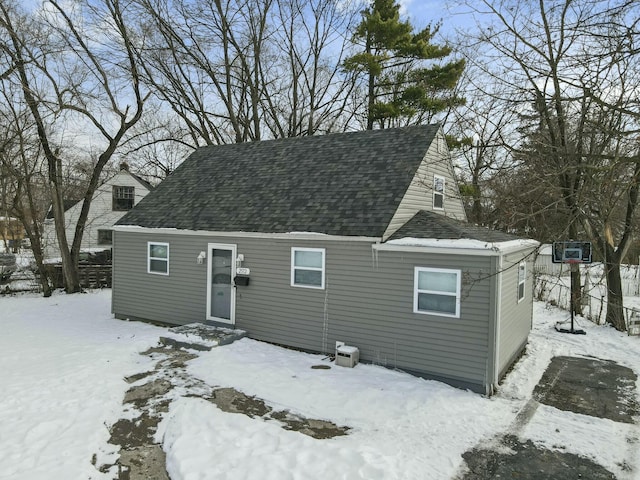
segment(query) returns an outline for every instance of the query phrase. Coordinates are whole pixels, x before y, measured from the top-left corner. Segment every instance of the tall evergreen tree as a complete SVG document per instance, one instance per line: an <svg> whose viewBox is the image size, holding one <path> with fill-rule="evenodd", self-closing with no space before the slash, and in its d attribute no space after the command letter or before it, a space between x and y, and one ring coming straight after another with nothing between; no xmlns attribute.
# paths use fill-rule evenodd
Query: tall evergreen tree
<svg viewBox="0 0 640 480"><path fill-rule="evenodd" d="M464 69L464 60L427 65L429 60L441 60L451 54L451 47L433 44L432 40L441 25L429 25L421 31L413 34L413 26L407 21L400 21L399 4L394 0L371 0L370 6L362 12L362 22L358 25L354 34L354 42L363 46L363 51L347 58L343 64L346 70L367 76L367 129L371 129L377 124L382 128L400 123L421 123L447 108L463 104L465 99L456 96L454 89Z"/></svg>

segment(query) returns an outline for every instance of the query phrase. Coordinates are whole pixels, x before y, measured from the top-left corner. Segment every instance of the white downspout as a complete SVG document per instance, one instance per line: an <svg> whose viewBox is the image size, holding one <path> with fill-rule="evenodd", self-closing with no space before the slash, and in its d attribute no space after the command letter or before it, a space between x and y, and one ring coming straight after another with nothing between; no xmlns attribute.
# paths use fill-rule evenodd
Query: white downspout
<svg viewBox="0 0 640 480"><path fill-rule="evenodd" d="M497 293L496 298L496 320L495 330L494 361L494 368L492 386L493 390L497 388L499 375L500 341L502 296L503 266L503 256L501 253L498 257Z"/></svg>

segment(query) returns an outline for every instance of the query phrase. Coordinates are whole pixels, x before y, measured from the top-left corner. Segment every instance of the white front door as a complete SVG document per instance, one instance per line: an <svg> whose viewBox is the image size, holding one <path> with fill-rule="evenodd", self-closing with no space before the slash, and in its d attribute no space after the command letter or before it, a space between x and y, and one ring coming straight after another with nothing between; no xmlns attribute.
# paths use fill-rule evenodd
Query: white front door
<svg viewBox="0 0 640 480"><path fill-rule="evenodd" d="M210 320L230 324L235 324L235 288L233 280L235 273L236 251L236 245L226 244L208 244L208 272L207 279L208 283L207 292L207 319Z"/></svg>

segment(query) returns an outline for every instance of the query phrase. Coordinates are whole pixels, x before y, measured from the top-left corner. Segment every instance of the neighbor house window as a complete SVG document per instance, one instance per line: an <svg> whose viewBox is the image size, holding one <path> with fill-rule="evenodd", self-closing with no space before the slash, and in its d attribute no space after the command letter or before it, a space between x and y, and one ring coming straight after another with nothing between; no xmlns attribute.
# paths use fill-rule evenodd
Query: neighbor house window
<svg viewBox="0 0 640 480"><path fill-rule="evenodd" d="M518 303L525 298L526 271L526 262L521 262L518 267Z"/></svg>
<svg viewBox="0 0 640 480"><path fill-rule="evenodd" d="M432 314L444 316L459 317L460 311L461 272L457 270L421 267L416 267L414 277L414 313Z"/></svg>
<svg viewBox="0 0 640 480"><path fill-rule="evenodd" d="M433 209L443 209L444 207L445 178L438 175L434 175L433 190Z"/></svg>
<svg viewBox="0 0 640 480"><path fill-rule="evenodd" d="M113 193L112 210L117 211L125 211L129 210L133 207L134 203L135 191L134 187L130 186L113 186Z"/></svg>
<svg viewBox="0 0 640 480"><path fill-rule="evenodd" d="M151 273L167 275L169 274L169 243L148 242L148 273Z"/></svg>
<svg viewBox="0 0 640 480"><path fill-rule="evenodd" d="M99 229L98 232L98 244L101 245L112 245L112 230L104 229Z"/></svg>
<svg viewBox="0 0 640 480"><path fill-rule="evenodd" d="M297 248L293 247L291 251L291 286L323 289L325 282L325 249L313 248Z"/></svg>

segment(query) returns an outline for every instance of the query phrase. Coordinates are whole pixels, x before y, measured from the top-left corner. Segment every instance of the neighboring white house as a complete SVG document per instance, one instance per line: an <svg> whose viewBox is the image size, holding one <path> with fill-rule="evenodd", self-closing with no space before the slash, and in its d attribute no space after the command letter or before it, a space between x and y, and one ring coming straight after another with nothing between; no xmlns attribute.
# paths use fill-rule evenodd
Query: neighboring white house
<svg viewBox="0 0 640 480"><path fill-rule="evenodd" d="M534 269L536 273L557 275L568 274L570 273L570 265L559 263L553 263L552 259L553 251L553 244L544 244L539 247L537 255L535 257Z"/></svg>
<svg viewBox="0 0 640 480"><path fill-rule="evenodd" d="M120 166L120 171L97 188L91 204L81 245L81 251L110 249L112 244L112 226L135 205L148 194L153 186L128 170L128 166L124 163ZM44 252L47 259L61 257L56 237L54 220L51 210L44 222L43 237ZM70 244L73 240L76 224L80 214L83 201L65 204L65 220L67 237Z"/></svg>

